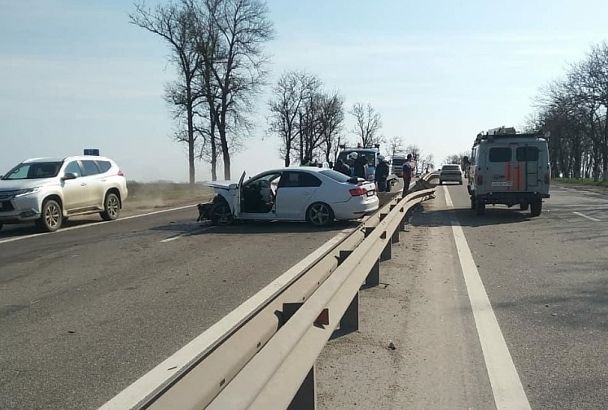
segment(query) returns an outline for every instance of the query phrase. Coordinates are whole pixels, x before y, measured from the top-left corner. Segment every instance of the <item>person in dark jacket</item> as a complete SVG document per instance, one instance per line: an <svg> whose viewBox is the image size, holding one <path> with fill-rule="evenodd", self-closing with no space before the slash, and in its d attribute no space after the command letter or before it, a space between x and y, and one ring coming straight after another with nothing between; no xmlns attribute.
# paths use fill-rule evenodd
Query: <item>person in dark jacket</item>
<svg viewBox="0 0 608 410"><path fill-rule="evenodd" d="M356 153L350 154L355 158L353 166L354 170L354 176L365 179L367 178L367 166L368 162L366 156L364 155L359 155L359 154L355 152Z"/></svg>
<svg viewBox="0 0 608 410"><path fill-rule="evenodd" d="M378 160L379 162L375 170L375 180L377 187L378 192L387 192L387 180L389 173L389 167L388 163L383 156L379 155Z"/></svg>
<svg viewBox="0 0 608 410"><path fill-rule="evenodd" d="M412 176L415 170L415 163L413 162L413 158L412 154L408 154L406 162L403 165L403 184L404 182L402 197L405 197L409 191L409 186L411 182Z"/></svg>
<svg viewBox="0 0 608 410"><path fill-rule="evenodd" d="M334 170L350 177L351 175L351 170L349 166L340 159L338 159L335 165Z"/></svg>

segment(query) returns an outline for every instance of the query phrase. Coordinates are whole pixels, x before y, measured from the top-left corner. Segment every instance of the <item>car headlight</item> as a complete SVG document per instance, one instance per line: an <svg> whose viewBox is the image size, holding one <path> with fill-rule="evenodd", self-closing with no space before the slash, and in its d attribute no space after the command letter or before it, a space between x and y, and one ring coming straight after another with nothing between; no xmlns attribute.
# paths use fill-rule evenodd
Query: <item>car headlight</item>
<svg viewBox="0 0 608 410"><path fill-rule="evenodd" d="M14 196L15 198L27 195L33 193L37 192L40 189L37 187L33 188L31 188L18 190L14 192Z"/></svg>

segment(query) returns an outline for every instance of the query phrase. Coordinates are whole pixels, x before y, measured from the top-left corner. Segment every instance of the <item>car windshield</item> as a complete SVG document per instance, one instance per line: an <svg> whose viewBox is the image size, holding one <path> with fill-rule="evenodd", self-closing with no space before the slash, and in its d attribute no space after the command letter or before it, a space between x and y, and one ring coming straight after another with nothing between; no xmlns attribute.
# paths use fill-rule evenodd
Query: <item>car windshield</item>
<svg viewBox="0 0 608 410"><path fill-rule="evenodd" d="M357 152L359 156L363 155L367 158L368 166L375 166L375 151L353 150L346 151L342 151L337 158L341 160L345 163L352 167L354 164L354 160L348 157L353 153Z"/></svg>
<svg viewBox="0 0 608 410"><path fill-rule="evenodd" d="M63 162L35 162L33 163L21 163L9 171L2 179L5 180L17 180L36 179L51 178L57 176Z"/></svg>
<svg viewBox="0 0 608 410"><path fill-rule="evenodd" d="M455 171L460 170L460 166L458 165L446 165L441 169L449 171Z"/></svg>
<svg viewBox="0 0 608 410"><path fill-rule="evenodd" d="M342 173L329 169L324 170L320 171L320 173L330 178L339 182L348 182L348 181L351 177L348 176Z"/></svg>

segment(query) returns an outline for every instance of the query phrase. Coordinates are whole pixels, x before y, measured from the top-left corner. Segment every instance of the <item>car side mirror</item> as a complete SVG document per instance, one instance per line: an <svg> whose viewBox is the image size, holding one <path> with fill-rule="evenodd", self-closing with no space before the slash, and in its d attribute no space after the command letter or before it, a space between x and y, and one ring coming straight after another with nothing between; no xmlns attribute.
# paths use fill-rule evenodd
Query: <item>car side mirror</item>
<svg viewBox="0 0 608 410"><path fill-rule="evenodd" d="M63 176L62 180L69 180L76 179L78 177L77 174L73 173L67 173Z"/></svg>
<svg viewBox="0 0 608 410"><path fill-rule="evenodd" d="M229 187L230 190L236 190L238 188L238 184L234 183L232 184L230 184Z"/></svg>

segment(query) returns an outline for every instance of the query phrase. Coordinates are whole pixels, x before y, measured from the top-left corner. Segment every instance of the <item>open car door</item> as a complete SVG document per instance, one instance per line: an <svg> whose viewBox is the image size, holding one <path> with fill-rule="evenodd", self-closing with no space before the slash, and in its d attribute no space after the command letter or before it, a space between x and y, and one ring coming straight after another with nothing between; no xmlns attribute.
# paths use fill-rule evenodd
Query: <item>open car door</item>
<svg viewBox="0 0 608 410"><path fill-rule="evenodd" d="M239 180L236 191L235 196L234 213L234 217L237 218L241 213L241 203L243 187L243 183L246 173L247 172L243 172Z"/></svg>

